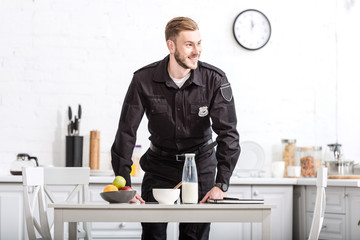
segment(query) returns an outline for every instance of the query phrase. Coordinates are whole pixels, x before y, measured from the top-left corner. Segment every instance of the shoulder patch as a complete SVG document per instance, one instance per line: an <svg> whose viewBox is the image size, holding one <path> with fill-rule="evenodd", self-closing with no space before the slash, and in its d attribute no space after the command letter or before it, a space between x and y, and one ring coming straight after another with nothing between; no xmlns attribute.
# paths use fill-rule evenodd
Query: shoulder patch
<svg viewBox="0 0 360 240"><path fill-rule="evenodd" d="M221 85L220 89L222 97L228 102L230 102L231 101L233 96L232 95L232 91L230 83L226 83L222 85Z"/></svg>
<svg viewBox="0 0 360 240"><path fill-rule="evenodd" d="M161 62L159 61L152 63L141 68L134 72L134 74L145 69L157 67L156 66Z"/></svg>
<svg viewBox="0 0 360 240"><path fill-rule="evenodd" d="M216 72L222 76L225 76L225 73L220 69L214 66L204 62L201 62L201 66L208 69L212 70Z"/></svg>

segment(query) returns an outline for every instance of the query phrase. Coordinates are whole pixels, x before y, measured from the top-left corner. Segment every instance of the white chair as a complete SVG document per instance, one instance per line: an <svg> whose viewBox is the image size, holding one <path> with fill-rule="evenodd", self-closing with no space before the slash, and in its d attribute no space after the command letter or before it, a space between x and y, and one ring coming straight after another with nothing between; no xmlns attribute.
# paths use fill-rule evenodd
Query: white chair
<svg viewBox="0 0 360 240"><path fill-rule="evenodd" d="M317 189L316 198L313 216L312 222L311 226L308 240L317 240L319 237L322 227L324 218L326 203L326 198L325 189L327 185L327 168L322 167L317 170L317 184L316 182Z"/></svg>
<svg viewBox="0 0 360 240"><path fill-rule="evenodd" d="M51 239L50 229L47 216L47 208L45 199L44 186L44 168L23 168L22 172L23 184L23 190L25 209L25 214L27 231L29 239Z"/></svg>
<svg viewBox="0 0 360 240"><path fill-rule="evenodd" d="M53 220L49 225L46 198L50 203L59 202L72 202L70 201L84 202L88 201L88 189L90 170L89 168L77 167L53 167L49 168L23 168L23 177L24 193L26 220L29 239L36 239L35 228L41 237L40 239L52 239L50 234L53 230ZM70 229L69 239L74 239L78 238L91 239L91 230L89 222L88 223L78 224L77 229ZM56 195L50 190L55 186L70 186L74 188L67 194L65 201L64 199L59 200L54 197ZM38 213L37 215L34 206L37 199L39 204ZM40 225L36 219L38 214ZM34 188L34 192L31 191L30 187ZM36 198L35 195L39 195Z"/></svg>

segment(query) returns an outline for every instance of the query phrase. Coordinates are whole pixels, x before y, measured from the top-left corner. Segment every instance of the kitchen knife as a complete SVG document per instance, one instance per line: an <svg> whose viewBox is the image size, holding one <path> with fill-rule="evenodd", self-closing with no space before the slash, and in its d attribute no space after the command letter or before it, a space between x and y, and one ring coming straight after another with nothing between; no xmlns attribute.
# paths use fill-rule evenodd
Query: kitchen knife
<svg viewBox="0 0 360 240"><path fill-rule="evenodd" d="M77 127L78 135L79 135L80 127L80 123L81 119L80 121L82 113L82 108L80 104L78 106L78 122Z"/></svg>
<svg viewBox="0 0 360 240"><path fill-rule="evenodd" d="M74 132L74 121L71 121L70 125L71 127L71 132L70 136L73 136Z"/></svg>
<svg viewBox="0 0 360 240"><path fill-rule="evenodd" d="M70 122L72 118L72 110L70 106L68 106L68 116Z"/></svg>
<svg viewBox="0 0 360 240"><path fill-rule="evenodd" d="M71 120L72 118L72 111L70 106L68 106L68 116L69 120L68 127L68 135L71 136L72 134Z"/></svg>
<svg viewBox="0 0 360 240"><path fill-rule="evenodd" d="M78 136L79 135L78 128L79 124L78 126L79 122L77 116L75 116L74 131L74 135Z"/></svg>
<svg viewBox="0 0 360 240"><path fill-rule="evenodd" d="M80 103L78 106L78 119L80 120L81 119L82 109Z"/></svg>

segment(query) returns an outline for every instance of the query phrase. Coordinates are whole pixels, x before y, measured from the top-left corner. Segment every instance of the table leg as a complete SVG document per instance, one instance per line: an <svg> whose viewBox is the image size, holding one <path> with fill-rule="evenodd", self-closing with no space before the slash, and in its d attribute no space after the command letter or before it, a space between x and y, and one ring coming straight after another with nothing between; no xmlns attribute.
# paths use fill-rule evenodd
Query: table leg
<svg viewBox="0 0 360 240"><path fill-rule="evenodd" d="M262 230L262 239L265 240L271 239L271 210L266 210L264 211L263 212Z"/></svg>
<svg viewBox="0 0 360 240"><path fill-rule="evenodd" d="M77 222L69 222L69 239L77 239Z"/></svg>
<svg viewBox="0 0 360 240"><path fill-rule="evenodd" d="M63 240L64 238L64 229L63 214L62 210L56 209L54 209L54 239L57 240Z"/></svg>

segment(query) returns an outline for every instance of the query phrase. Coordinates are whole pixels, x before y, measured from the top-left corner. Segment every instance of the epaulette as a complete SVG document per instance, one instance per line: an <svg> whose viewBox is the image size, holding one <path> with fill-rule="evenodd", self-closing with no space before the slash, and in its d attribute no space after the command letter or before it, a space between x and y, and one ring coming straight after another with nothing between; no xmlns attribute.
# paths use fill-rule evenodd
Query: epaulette
<svg viewBox="0 0 360 240"><path fill-rule="evenodd" d="M134 74L140 71L145 69L152 68L156 67L161 61L157 61L157 62L152 63L141 68L135 71Z"/></svg>
<svg viewBox="0 0 360 240"><path fill-rule="evenodd" d="M225 76L226 75L225 72L224 72L220 69L214 66L204 62L199 62L201 65L203 67L207 69L208 69L212 70L216 72L222 76Z"/></svg>

